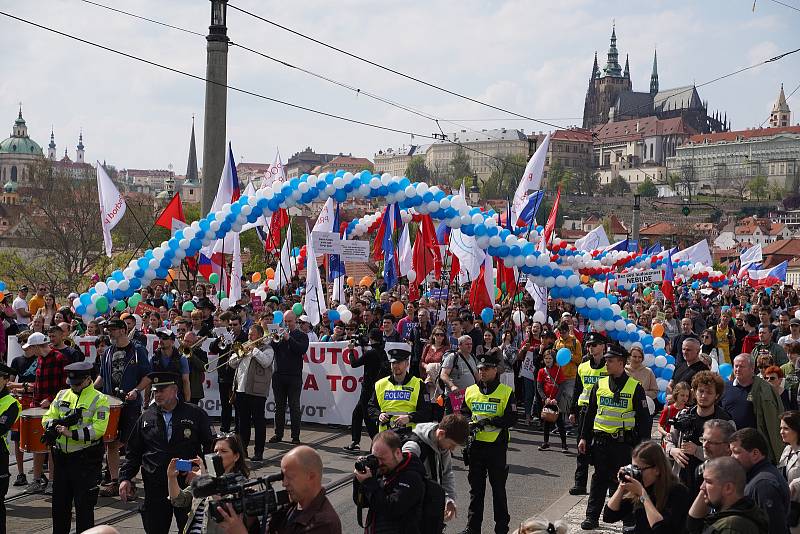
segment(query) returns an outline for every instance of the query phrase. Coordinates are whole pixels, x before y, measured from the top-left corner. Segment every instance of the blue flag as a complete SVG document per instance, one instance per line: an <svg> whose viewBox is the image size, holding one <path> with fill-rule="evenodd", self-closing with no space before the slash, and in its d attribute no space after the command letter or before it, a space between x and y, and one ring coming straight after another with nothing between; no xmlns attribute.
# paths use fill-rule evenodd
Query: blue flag
<svg viewBox="0 0 800 534"><path fill-rule="evenodd" d="M338 277L346 275L345 265L338 254L329 254L329 281L332 282ZM333 231L338 233L340 225L339 220L339 203L337 203L333 221Z"/></svg>
<svg viewBox="0 0 800 534"><path fill-rule="evenodd" d="M656 254L662 251L663 251L663 247L660 242L656 242L656 243L646 249L645 252L647 254Z"/></svg>
<svg viewBox="0 0 800 534"><path fill-rule="evenodd" d="M529 196L526 204L523 208L519 216L519 220L522 220L526 226L531 225L540 206L544 195L544 191L537 191Z"/></svg>
<svg viewBox="0 0 800 534"><path fill-rule="evenodd" d="M400 219L399 206L395 202L387 211L388 218L386 228L383 237L384 265L384 280L388 290L392 289L397 284L399 277L398 273L399 267L397 251L395 249L393 237L398 225Z"/></svg>

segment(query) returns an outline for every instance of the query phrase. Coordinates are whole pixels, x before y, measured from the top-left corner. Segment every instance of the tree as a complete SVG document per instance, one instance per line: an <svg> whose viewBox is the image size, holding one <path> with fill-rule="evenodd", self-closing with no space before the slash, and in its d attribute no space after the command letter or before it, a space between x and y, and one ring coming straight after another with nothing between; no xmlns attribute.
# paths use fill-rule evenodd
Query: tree
<svg viewBox="0 0 800 534"><path fill-rule="evenodd" d="M502 155L495 159L490 159L489 166L493 169L490 176L484 183L481 191L483 198L490 199L513 199L514 195L527 163L524 157L520 155Z"/></svg>
<svg viewBox="0 0 800 534"><path fill-rule="evenodd" d="M473 173L468 157L462 147L458 146L454 158L449 162L449 166L452 178L450 182L453 185L460 184L463 179L472 177Z"/></svg>
<svg viewBox="0 0 800 534"><path fill-rule="evenodd" d="M747 187L750 192L751 196L755 196L758 201L760 201L762 197L766 196L769 185L766 176L757 176L748 182Z"/></svg>
<svg viewBox="0 0 800 534"><path fill-rule="evenodd" d="M644 197L654 197L658 196L658 189L652 180L648 176L637 188L637 193Z"/></svg>
<svg viewBox="0 0 800 534"><path fill-rule="evenodd" d="M782 200L786 194L786 189L778 183L773 183L768 186L769 194L769 198L777 200Z"/></svg>
<svg viewBox="0 0 800 534"><path fill-rule="evenodd" d="M581 168L573 174L573 179L571 184L572 188L571 193L578 195L593 196L600 190L600 183L599 174L592 171L591 168L586 168Z"/></svg>
<svg viewBox="0 0 800 534"><path fill-rule="evenodd" d="M556 162L548 169L547 177L548 189L553 191L560 187L562 193L567 194L571 193L573 188L574 176L572 171L564 168L560 163Z"/></svg>
<svg viewBox="0 0 800 534"><path fill-rule="evenodd" d="M748 189L749 178L744 175L737 175L739 176L732 177L729 182L730 188L732 190L736 193L741 202L745 201L746 193Z"/></svg>
<svg viewBox="0 0 800 534"><path fill-rule="evenodd" d="M405 175L410 179L417 182L423 181L427 183L431 183L431 173L426 164L425 156L413 156L410 161L405 171Z"/></svg>
<svg viewBox="0 0 800 534"><path fill-rule="evenodd" d="M607 196L622 196L631 192L630 186L626 180L621 176L618 175L601 188L603 194Z"/></svg>

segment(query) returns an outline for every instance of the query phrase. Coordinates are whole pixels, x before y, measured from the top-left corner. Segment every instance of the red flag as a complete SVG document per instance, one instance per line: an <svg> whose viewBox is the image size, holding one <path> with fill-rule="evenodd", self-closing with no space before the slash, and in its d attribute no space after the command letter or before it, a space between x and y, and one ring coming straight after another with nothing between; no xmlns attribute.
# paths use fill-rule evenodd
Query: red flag
<svg viewBox="0 0 800 534"><path fill-rule="evenodd" d="M388 219L388 212L389 206L387 206L379 220L380 221L374 241L373 256L373 261L381 261L384 259L383 242L384 234L386 231L386 226Z"/></svg>
<svg viewBox="0 0 800 534"><path fill-rule="evenodd" d="M450 252L448 252L451 258L451 264L450 279L447 287L452 286L454 279L457 277L460 270L460 263L457 256L456 256Z"/></svg>
<svg viewBox="0 0 800 534"><path fill-rule="evenodd" d="M557 195L553 206L544 229L544 237L545 243L549 244L550 240L555 228L560 198L560 187L557 191Z"/></svg>
<svg viewBox="0 0 800 534"><path fill-rule="evenodd" d="M275 252L280 248L281 240L281 230L289 225L289 220L288 213L286 209L281 208L271 215L270 232L265 243L265 250L268 252Z"/></svg>
<svg viewBox="0 0 800 534"><path fill-rule="evenodd" d="M185 224L185 219L179 194L177 191L173 197L167 205L162 213L158 218L155 224L171 231L173 228L173 219Z"/></svg>
<svg viewBox="0 0 800 534"><path fill-rule="evenodd" d="M498 278L497 283L498 287L502 288L502 284L505 283L506 287L505 291L506 295L516 295L517 291L516 280L514 273L514 268L506 266L503 260L497 259L498 265Z"/></svg>
<svg viewBox="0 0 800 534"><path fill-rule="evenodd" d="M491 298L488 292L485 276L486 261L483 266L481 266L479 275L472 283L470 288L469 295L470 307L476 315L480 315L483 309L489 307L493 306Z"/></svg>
<svg viewBox="0 0 800 534"><path fill-rule="evenodd" d="M412 262L413 268L417 274L417 280L424 280L432 270L438 280L441 276L441 272L442 260L431 217L427 215L422 216L420 227L413 246L412 255Z"/></svg>

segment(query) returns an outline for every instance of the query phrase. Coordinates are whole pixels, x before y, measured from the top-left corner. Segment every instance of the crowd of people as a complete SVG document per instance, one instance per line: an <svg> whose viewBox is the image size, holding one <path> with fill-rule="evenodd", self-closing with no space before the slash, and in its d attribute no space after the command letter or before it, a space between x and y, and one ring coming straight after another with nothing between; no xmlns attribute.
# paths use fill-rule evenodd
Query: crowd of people
<svg viewBox="0 0 800 534"><path fill-rule="evenodd" d="M407 286L388 288L379 276L368 287L350 286L345 304L349 311L347 323L324 314L316 325L295 306L302 303L302 281L263 302L252 303L248 294L228 309L220 309L212 286L201 284L182 292L158 285L141 290L143 308L120 310L86 322L39 284L33 297L26 286L2 299L0 353L8 364L0 367L0 434L10 433L18 474L12 485L53 495L54 532L68 532L73 506L79 531L91 528L97 496L133 498L139 474L146 490L141 519L148 533L168 532L174 518L181 531L256 531L259 521L192 493L192 479L209 476L205 452L221 457L220 472L248 476L272 443L284 441L289 411L289 438L296 447L282 459L283 482L296 509L263 525L271 532L293 532L298 520L315 514L331 533L342 527L320 488L321 458L301 442L302 361L310 342L346 342L359 350L351 364L363 368L363 380L351 421L351 442L345 450L360 454L365 431L370 440L362 467L354 469L356 503L369 509L363 522L367 532L412 532L408 524L442 526L457 514L452 452L461 447L471 489L465 534L483 532L486 479L491 484L494 532L508 533L510 518L506 497L507 452L514 425L543 432L538 451L549 451L551 434L557 431L561 452L577 454L573 495L589 494L583 529L622 521L631 532L800 532L800 414L797 410L800 379L800 298L790 286L756 290L742 284L723 291L682 289L672 304L648 287L618 295L623 311L643 330L660 338L675 363L664 397L638 343L626 348L607 338L565 301L549 299L546 310L537 310L529 296L503 295L488 318L471 310L466 291L434 287L436 296L409 300ZM20 432L11 428L22 411L42 409L42 422L55 421L51 447L33 452L32 481L27 480ZM220 401L219 434L215 435L203 403L206 373L216 369ZM72 340L91 335L98 354L93 362ZM275 399L275 417L269 437L264 407L270 391ZM0 451L0 466L8 474L11 450ZM11 336L23 352L8 362ZM117 433L103 443L109 419L114 419ZM147 333L158 337L158 349L148 352ZM191 467L175 465L180 458L191 460ZM387 348L387 343L405 343L405 348ZM67 418L81 409L77 423Z"/></svg>

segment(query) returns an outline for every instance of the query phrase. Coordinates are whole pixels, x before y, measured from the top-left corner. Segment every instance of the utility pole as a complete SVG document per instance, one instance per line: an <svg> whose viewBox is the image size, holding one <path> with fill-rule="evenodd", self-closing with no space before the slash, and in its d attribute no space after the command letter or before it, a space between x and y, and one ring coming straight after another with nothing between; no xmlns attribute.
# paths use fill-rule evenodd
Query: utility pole
<svg viewBox="0 0 800 534"><path fill-rule="evenodd" d="M228 42L226 20L227 0L211 0L211 22L207 39L207 61L205 106L203 138L202 185L202 196L201 215L206 215L210 210L216 195L225 159L226 126Z"/></svg>
<svg viewBox="0 0 800 534"><path fill-rule="evenodd" d="M632 238L638 247L639 242L640 220L640 195L635 193L634 197L634 201L632 217Z"/></svg>

